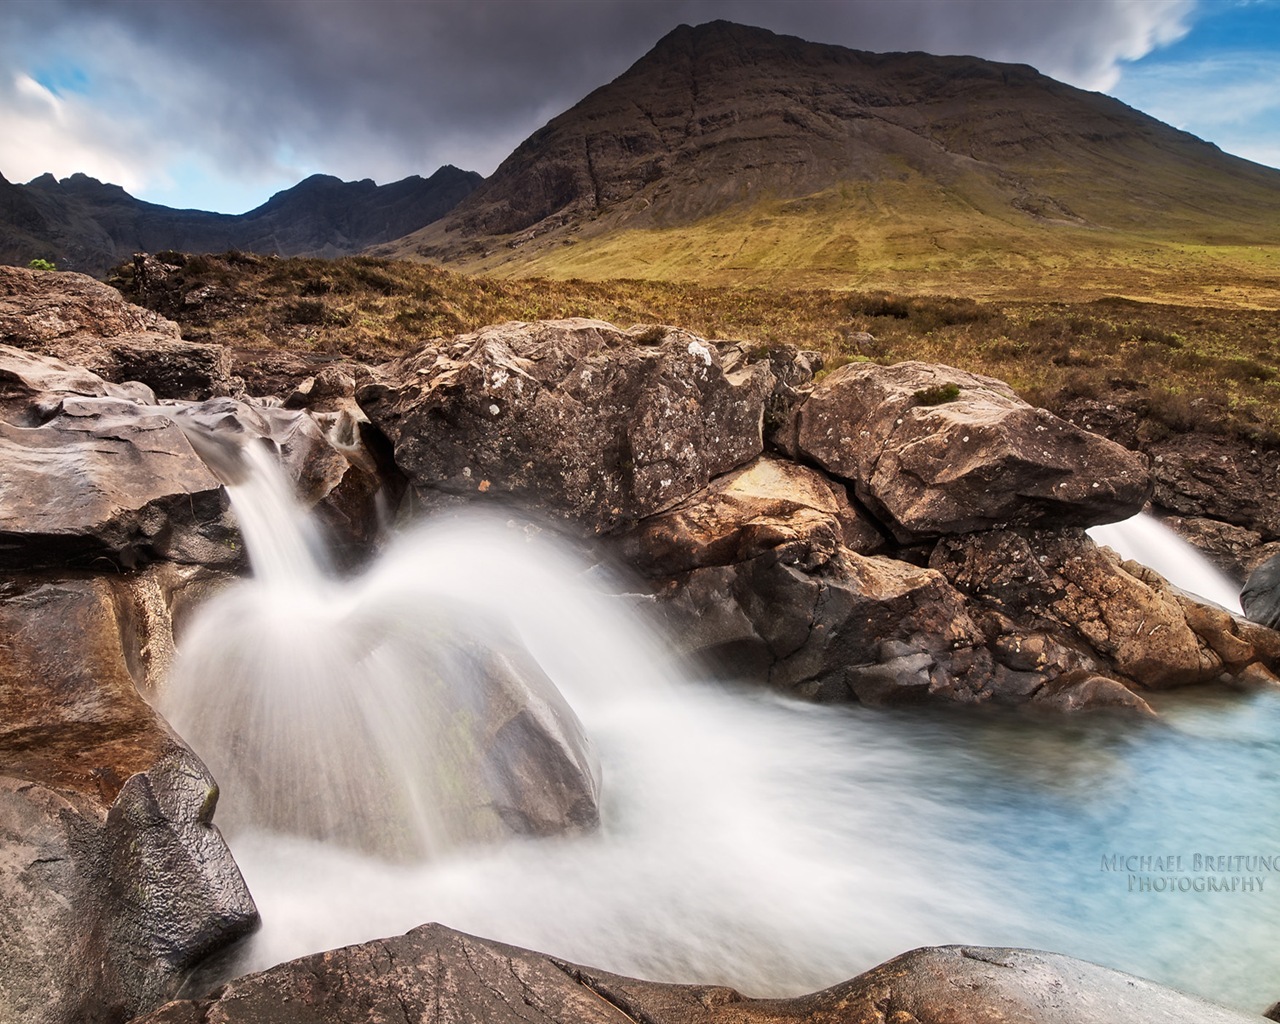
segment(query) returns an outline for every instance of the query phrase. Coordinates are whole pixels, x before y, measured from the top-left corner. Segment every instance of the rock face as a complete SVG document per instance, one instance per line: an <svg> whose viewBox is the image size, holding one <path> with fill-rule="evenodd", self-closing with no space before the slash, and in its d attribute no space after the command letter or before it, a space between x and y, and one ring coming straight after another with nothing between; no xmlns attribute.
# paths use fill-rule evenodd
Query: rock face
<svg viewBox="0 0 1280 1024"><path fill-rule="evenodd" d="M125 302L118 291L82 274L41 272L0 265L0 343L58 357L114 382L138 381L148 385L158 398L195 400L231 392L230 358L223 346L183 341L177 324L149 310Z"/></svg>
<svg viewBox="0 0 1280 1024"><path fill-rule="evenodd" d="M172 649L171 614L154 597L175 582L122 577L77 575L56 577L8 577L0 587L0 631L6 655L0 661L0 993L0 1019L55 1024L118 1022L166 998L198 961L248 932L258 920L253 902L217 829L210 823L218 791L205 769L134 689L162 666L165 649Z"/></svg>
<svg viewBox="0 0 1280 1024"><path fill-rule="evenodd" d="M1112 1024L1119 1020L1164 1021L1174 1024L1243 1024L1260 1020L1128 975L1060 955L1023 950L952 946L914 950L833 988L789 1000L749 999L726 987L662 984L635 980L459 933L438 925L426 925L407 934L304 958L227 984L210 999L172 1003L138 1020L135 1024L324 1024L360 1020L429 1021L438 1024L535 1022L539 1024L778 1024L829 1021L851 1024Z"/></svg>
<svg viewBox="0 0 1280 1024"><path fill-rule="evenodd" d="M796 449L832 474L852 482L858 498L891 528L900 541L1009 526L1045 525L1084 526L1124 519L1140 511L1150 494L1151 482L1141 457L1020 400L1003 382L942 366L909 362L887 367L851 364L834 371L819 384L801 408L796 426Z"/></svg>
<svg viewBox="0 0 1280 1024"><path fill-rule="evenodd" d="M351 500L367 504L362 530L374 519L370 467L362 466L355 437L350 458L329 442L319 421L305 414L218 399L196 406L158 406L148 388L139 384L111 385L89 372L54 359L0 346L0 568L99 565L126 569L156 559L208 565L238 566L244 555L221 483L196 452L182 422L216 424L225 431L267 440L280 452L305 501L330 505L334 524L352 518Z"/></svg>
<svg viewBox="0 0 1280 1024"><path fill-rule="evenodd" d="M393 441L396 462L421 494L484 495L567 518L599 533L674 506L713 478L750 460L762 452L764 404L775 383L766 365L726 375L714 346L674 328L631 335L599 321L567 320L534 324L510 323L457 338L448 348L429 348L392 365L356 396L367 417Z"/></svg>
<svg viewBox="0 0 1280 1024"><path fill-rule="evenodd" d="M1252 621L1273 629L1280 627L1280 556L1275 556L1257 568L1250 574L1241 594L1242 607L1247 617Z"/></svg>

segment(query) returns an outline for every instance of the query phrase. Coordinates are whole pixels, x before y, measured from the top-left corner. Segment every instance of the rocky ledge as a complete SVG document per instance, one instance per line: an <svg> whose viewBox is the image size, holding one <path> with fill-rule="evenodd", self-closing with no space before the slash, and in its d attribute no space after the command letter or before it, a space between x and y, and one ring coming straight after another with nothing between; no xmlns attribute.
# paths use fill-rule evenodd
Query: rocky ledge
<svg viewBox="0 0 1280 1024"><path fill-rule="evenodd" d="M1244 1024L1264 1019L1236 1012L1143 980L1065 956L1027 950L952 946L911 951L835 987L807 996L783 1000L749 999L731 988L651 983L571 964L552 957L466 935L438 925L426 925L407 934L306 957L227 984L208 999L170 1003L134 1024L335 1024L358 1021L513 1024L800 1024L1113 1024L1118 1021L1161 1021L1170 1024Z"/></svg>

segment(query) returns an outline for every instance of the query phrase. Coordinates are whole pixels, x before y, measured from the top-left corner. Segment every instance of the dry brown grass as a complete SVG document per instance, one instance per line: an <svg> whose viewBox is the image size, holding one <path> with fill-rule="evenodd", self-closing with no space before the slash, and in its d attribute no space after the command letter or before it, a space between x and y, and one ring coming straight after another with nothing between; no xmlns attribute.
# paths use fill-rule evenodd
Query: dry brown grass
<svg viewBox="0 0 1280 1024"><path fill-rule="evenodd" d="M1280 436L1280 310L1226 306L1196 307L1109 297L1086 302L990 300L880 292L719 287L649 281L501 280L456 274L429 265L357 257L333 261L230 255L168 258L176 265L168 313L183 322L187 337L210 337L243 349L277 349L379 362L429 341L501 321L593 317L626 327L647 323L675 324L710 338L818 350L831 366L857 360L889 362L911 359L941 362L1004 379L1025 397L1054 409L1079 396L1104 399L1117 390L1143 390L1148 431L1206 429L1268 439ZM133 287L131 266L124 267L115 281L128 295ZM209 290L202 303L182 305L182 295Z"/></svg>

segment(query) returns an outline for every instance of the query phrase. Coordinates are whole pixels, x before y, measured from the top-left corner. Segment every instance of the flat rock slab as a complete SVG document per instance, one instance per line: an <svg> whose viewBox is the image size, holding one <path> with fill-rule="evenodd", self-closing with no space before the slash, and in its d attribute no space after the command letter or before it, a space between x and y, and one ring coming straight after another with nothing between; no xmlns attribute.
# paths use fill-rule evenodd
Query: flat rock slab
<svg viewBox="0 0 1280 1024"><path fill-rule="evenodd" d="M134 1024L338 1024L362 1022L461 1024L746 1024L1112 1024L1119 1022L1164 1022L1168 1024L1255 1024L1263 1018L1223 1008L1147 981L1061 955L1024 950L959 947L926 948L907 953L845 983L811 995L785 1000L749 1000L730 988L644 982L566 963L549 956L458 933L440 925L426 925L405 935L309 956L230 983L206 1000L175 1002L136 1020Z"/></svg>

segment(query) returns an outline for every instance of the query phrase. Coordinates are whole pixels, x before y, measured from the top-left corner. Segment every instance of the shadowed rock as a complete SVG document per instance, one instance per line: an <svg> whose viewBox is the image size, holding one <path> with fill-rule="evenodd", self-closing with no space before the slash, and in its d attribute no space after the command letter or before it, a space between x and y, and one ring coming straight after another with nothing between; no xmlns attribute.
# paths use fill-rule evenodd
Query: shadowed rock
<svg viewBox="0 0 1280 1024"><path fill-rule="evenodd" d="M227 984L210 999L173 1003L137 1020L135 1024L324 1024L361 1021L430 1021L434 1024L634 1024L1025 1024L1114 1024L1118 1021L1161 1021L1170 1024L1245 1024L1262 1020L1128 975L1062 955L1025 950L951 946L913 950L833 988L792 999L750 999L727 987L661 984L627 978L457 932L439 925L425 925L406 934L303 958Z"/></svg>
<svg viewBox="0 0 1280 1024"><path fill-rule="evenodd" d="M45 1024L121 1021L171 995L191 967L253 928L257 912L222 837L210 822L218 790L204 767L139 695L134 686L161 671L172 644L172 617L156 593L178 590L178 580L83 576L9 578L0 592L0 851L0 1019Z"/></svg>

